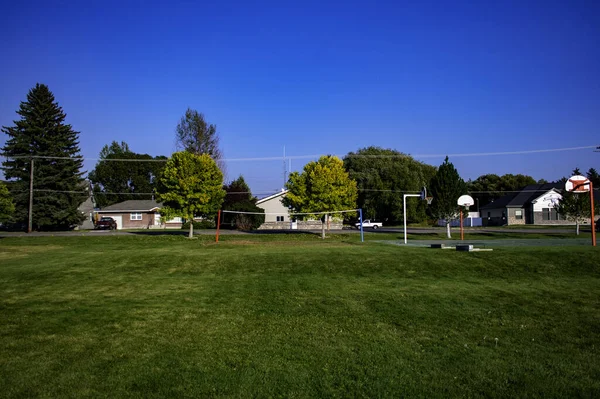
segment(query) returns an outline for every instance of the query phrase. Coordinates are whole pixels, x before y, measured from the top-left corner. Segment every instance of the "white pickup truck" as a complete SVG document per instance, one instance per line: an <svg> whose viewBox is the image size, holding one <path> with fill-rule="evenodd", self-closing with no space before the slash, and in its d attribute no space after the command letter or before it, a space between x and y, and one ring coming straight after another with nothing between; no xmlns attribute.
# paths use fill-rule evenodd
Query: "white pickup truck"
<svg viewBox="0 0 600 399"><path fill-rule="evenodd" d="M376 222L366 219L368 220L363 220L363 229L366 228L371 228L376 229L382 227L382 223L380 222ZM359 222L355 224L355 225L357 229L360 229L360 222Z"/></svg>

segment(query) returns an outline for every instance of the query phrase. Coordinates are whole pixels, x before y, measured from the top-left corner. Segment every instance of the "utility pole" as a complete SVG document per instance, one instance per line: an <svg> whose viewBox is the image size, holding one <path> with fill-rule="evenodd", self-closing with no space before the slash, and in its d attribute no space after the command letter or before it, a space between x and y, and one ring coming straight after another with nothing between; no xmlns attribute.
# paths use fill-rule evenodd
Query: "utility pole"
<svg viewBox="0 0 600 399"><path fill-rule="evenodd" d="M34 165L34 160L35 159L31 158L30 171L29 193L29 200L28 221L28 233L32 233L32 222L33 200L33 187Z"/></svg>

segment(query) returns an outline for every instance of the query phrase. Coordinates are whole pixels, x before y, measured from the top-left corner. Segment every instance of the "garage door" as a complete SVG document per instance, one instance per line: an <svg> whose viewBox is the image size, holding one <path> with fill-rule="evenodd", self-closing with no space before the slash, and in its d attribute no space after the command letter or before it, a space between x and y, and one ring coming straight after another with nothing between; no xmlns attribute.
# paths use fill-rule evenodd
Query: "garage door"
<svg viewBox="0 0 600 399"><path fill-rule="evenodd" d="M123 228L122 216L120 215L118 216L110 216L116 221L117 225L117 228L118 230Z"/></svg>

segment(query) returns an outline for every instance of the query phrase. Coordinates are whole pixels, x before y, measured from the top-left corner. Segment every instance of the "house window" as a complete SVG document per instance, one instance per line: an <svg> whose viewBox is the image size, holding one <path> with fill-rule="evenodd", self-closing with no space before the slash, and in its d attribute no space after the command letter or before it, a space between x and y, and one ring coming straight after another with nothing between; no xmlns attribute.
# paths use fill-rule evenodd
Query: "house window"
<svg viewBox="0 0 600 399"><path fill-rule="evenodd" d="M522 220L523 218L522 210L515 210L515 219L518 220Z"/></svg>
<svg viewBox="0 0 600 399"><path fill-rule="evenodd" d="M130 220L134 221L135 220L142 220L142 213L130 213Z"/></svg>
<svg viewBox="0 0 600 399"><path fill-rule="evenodd" d="M543 208L542 211L542 219L547 221L556 220L560 220L559 214L555 208Z"/></svg>
<svg viewBox="0 0 600 399"><path fill-rule="evenodd" d="M550 220L550 208L542 208L542 220L546 220L544 221Z"/></svg>
<svg viewBox="0 0 600 399"><path fill-rule="evenodd" d="M276 219L277 222L283 222L284 220L284 216L277 216Z"/></svg>

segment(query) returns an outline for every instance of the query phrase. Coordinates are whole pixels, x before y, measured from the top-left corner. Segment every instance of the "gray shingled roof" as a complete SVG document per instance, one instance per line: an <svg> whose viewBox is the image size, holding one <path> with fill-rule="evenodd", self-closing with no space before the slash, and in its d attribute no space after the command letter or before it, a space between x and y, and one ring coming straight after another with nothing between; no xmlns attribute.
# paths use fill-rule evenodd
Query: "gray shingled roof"
<svg viewBox="0 0 600 399"><path fill-rule="evenodd" d="M101 211L149 211L153 209L162 207L162 204L157 202L154 200L129 200L122 202L107 206L101 209Z"/></svg>
<svg viewBox="0 0 600 399"><path fill-rule="evenodd" d="M526 186L519 193L512 193L505 196L501 197L490 203L480 207L480 210L503 208L520 208L524 207L543 194L553 189L559 192L561 192L564 187L564 183L547 183L545 184L535 184Z"/></svg>

